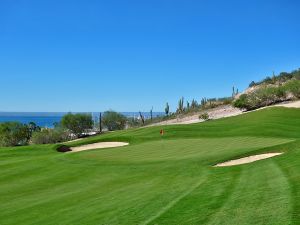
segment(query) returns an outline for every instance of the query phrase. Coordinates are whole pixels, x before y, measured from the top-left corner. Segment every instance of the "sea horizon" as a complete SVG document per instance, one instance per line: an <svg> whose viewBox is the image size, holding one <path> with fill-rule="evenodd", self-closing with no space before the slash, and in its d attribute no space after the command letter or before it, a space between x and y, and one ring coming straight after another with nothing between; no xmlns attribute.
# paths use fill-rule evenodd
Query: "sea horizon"
<svg viewBox="0 0 300 225"><path fill-rule="evenodd" d="M2 112L4 111L0 112L0 123L7 122L19 122L25 124L32 122L36 123L38 126L43 127L53 128L55 123L59 123L64 115L68 114L69 112ZM120 112L120 113L129 118L133 117L135 118L139 117L139 112ZM93 119L94 121L98 121L99 116L100 112L72 112L70 113L85 113L92 114ZM164 115L164 112L153 112L153 117ZM150 118L150 112L141 112L145 118Z"/></svg>

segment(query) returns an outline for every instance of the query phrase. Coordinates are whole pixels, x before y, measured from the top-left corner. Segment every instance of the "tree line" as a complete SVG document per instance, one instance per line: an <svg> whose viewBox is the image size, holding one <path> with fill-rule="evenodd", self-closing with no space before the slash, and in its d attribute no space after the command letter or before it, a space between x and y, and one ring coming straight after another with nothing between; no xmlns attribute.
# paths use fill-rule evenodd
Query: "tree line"
<svg viewBox="0 0 300 225"><path fill-rule="evenodd" d="M13 146L26 145L31 143L36 144L41 144L56 143L63 142L82 137L87 135L89 131L95 130L96 126L100 128L100 124L94 121L91 114L81 113L68 113L62 117L61 122L54 124L54 128L42 128L38 126L33 122L27 124L23 124L19 122L8 122L0 123L0 146ZM103 127L110 131L113 130L120 130L125 128L127 119L124 115L113 111L104 112L100 122Z"/></svg>

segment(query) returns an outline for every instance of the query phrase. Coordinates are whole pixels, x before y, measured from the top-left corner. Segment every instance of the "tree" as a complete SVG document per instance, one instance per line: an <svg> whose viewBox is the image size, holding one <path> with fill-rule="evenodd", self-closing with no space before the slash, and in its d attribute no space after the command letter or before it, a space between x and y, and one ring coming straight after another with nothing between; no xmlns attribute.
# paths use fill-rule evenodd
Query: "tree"
<svg viewBox="0 0 300 225"><path fill-rule="evenodd" d="M169 108L170 110L168 102L166 103L165 112L166 116L170 115L169 114Z"/></svg>
<svg viewBox="0 0 300 225"><path fill-rule="evenodd" d="M75 114L69 113L65 115L64 115L61 122L62 126L68 129L69 130L78 137L84 133L86 131L93 128L93 120L91 114L79 113Z"/></svg>
<svg viewBox="0 0 300 225"><path fill-rule="evenodd" d="M0 145L3 146L10 146L23 145L28 143L29 131L28 126L18 122L6 122L0 124Z"/></svg>
<svg viewBox="0 0 300 225"><path fill-rule="evenodd" d="M59 128L56 128L52 129L44 129L40 131L34 132L31 139L32 143L37 144L46 144L57 143L67 141L69 140L69 134L65 129Z"/></svg>
<svg viewBox="0 0 300 225"><path fill-rule="evenodd" d="M104 126L106 126L109 131L117 130L121 130L125 128L127 120L127 118L123 115L114 111L110 110L103 113L102 120Z"/></svg>
<svg viewBox="0 0 300 225"><path fill-rule="evenodd" d="M40 127L35 124L37 123L31 122L30 123L29 122L27 126L28 130L28 142L32 136L33 133L36 132L41 131L41 128Z"/></svg>

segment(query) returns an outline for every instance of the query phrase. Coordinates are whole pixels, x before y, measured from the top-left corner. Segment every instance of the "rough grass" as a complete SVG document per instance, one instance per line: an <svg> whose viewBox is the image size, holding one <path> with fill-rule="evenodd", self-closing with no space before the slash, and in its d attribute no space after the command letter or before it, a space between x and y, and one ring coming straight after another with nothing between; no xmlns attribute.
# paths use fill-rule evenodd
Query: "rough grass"
<svg viewBox="0 0 300 225"><path fill-rule="evenodd" d="M13 148L0 148L0 210L0 224L68 224L72 225L115 224L300 224L300 109L272 108L220 120L190 125L177 125L165 127L165 137L160 137L159 132L162 127L143 128L117 132L91 138L69 144L73 146L101 141L129 141L130 145L122 148L93 150L70 154L57 153L54 145L41 145ZM224 168L215 168L210 166L218 162L253 154L274 151L283 151L283 155L249 164Z"/></svg>

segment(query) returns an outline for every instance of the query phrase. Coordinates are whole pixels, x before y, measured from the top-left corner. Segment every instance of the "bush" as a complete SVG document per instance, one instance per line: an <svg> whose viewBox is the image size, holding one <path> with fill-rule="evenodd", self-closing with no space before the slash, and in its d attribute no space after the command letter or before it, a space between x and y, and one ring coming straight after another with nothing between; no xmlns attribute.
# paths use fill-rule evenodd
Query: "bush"
<svg viewBox="0 0 300 225"><path fill-rule="evenodd" d="M223 104L226 105L232 104L233 101L232 98L228 98L224 100L223 99Z"/></svg>
<svg viewBox="0 0 300 225"><path fill-rule="evenodd" d="M281 84L293 79L299 80L300 78L300 69L289 72L282 72L278 75L273 74L273 76L271 77L267 77L261 81L260 82L256 82L252 81L249 85L249 87L252 87L257 85L266 84L279 84L277 83Z"/></svg>
<svg viewBox="0 0 300 225"><path fill-rule="evenodd" d="M199 119L205 120L205 121L209 119L209 114L208 113L204 113L200 115L199 114Z"/></svg>
<svg viewBox="0 0 300 225"><path fill-rule="evenodd" d="M277 90L277 88L271 87L263 87L259 89L258 89L251 93L242 95L236 100L233 103L234 106L240 108L248 110L251 110L265 106L270 105L278 101L280 101L280 97L278 97L283 95L281 91L282 90Z"/></svg>
<svg viewBox="0 0 300 225"><path fill-rule="evenodd" d="M284 85L285 90L293 95L294 97L299 98L300 98L300 80L292 80L288 82Z"/></svg>
<svg viewBox="0 0 300 225"><path fill-rule="evenodd" d="M233 102L233 105L238 108L246 109L247 110L251 110L270 105L279 102L286 100L287 96L287 89L288 89L285 84L284 86L273 87L264 86L248 94L242 94L238 99ZM300 80L299 83L300 85ZM300 87L299 90L300 92Z"/></svg>
<svg viewBox="0 0 300 225"><path fill-rule="evenodd" d="M287 95L287 92L285 87L284 86L280 86L276 88L275 93L276 97L280 100L282 100L286 99Z"/></svg>
<svg viewBox="0 0 300 225"><path fill-rule="evenodd" d="M253 80L249 85L250 88L256 86L256 84Z"/></svg>
<svg viewBox="0 0 300 225"><path fill-rule="evenodd" d="M31 141L34 144L49 144L63 142L68 141L70 138L69 134L67 131L60 129L44 129L39 132L34 132L32 136Z"/></svg>
<svg viewBox="0 0 300 225"><path fill-rule="evenodd" d="M131 117L129 119L128 117L127 123L129 127L139 127L140 125L140 121L138 119ZM153 122L156 122L155 118Z"/></svg>
<svg viewBox="0 0 300 225"><path fill-rule="evenodd" d="M0 124L0 146L11 146L22 145L27 144L29 140L28 137L30 136L30 132L27 126L18 122L6 122Z"/></svg>
<svg viewBox="0 0 300 225"><path fill-rule="evenodd" d="M247 94L242 94L238 99L233 102L233 106L238 108L247 109L248 105L247 98Z"/></svg>
<svg viewBox="0 0 300 225"><path fill-rule="evenodd" d="M61 123L63 127L67 128L69 130L78 137L88 130L93 128L93 120L91 115L82 113L74 114L69 113L69 114L63 116Z"/></svg>
<svg viewBox="0 0 300 225"><path fill-rule="evenodd" d="M68 152L72 151L70 147L65 145L60 145L56 150L59 152L64 152L62 153L67 152Z"/></svg>
<svg viewBox="0 0 300 225"><path fill-rule="evenodd" d="M125 128L127 120L127 118L123 115L119 113L112 111L107 111L103 113L102 121L103 125L110 131L117 130L121 130Z"/></svg>

